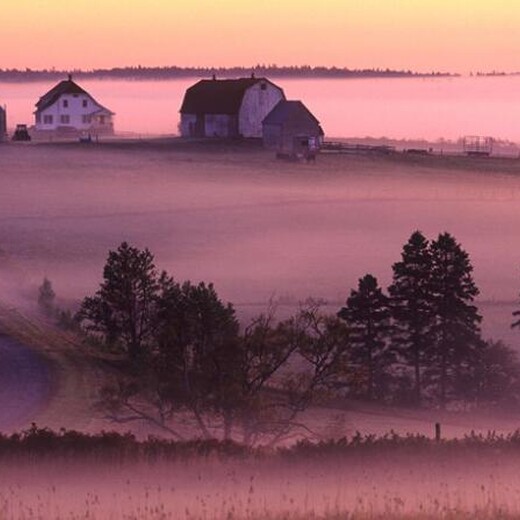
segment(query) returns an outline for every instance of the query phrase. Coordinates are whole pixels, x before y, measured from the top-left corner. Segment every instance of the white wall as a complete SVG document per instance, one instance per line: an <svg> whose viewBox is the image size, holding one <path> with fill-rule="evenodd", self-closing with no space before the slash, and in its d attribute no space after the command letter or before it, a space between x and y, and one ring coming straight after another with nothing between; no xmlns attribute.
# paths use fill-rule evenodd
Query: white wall
<svg viewBox="0 0 520 520"><path fill-rule="evenodd" d="M254 137L258 138L262 137L262 121L267 116L280 100L286 99L282 89L275 86L267 81L260 81L248 89L245 93L239 115L239 133L245 137ZM265 84L265 90L261 88Z"/></svg>

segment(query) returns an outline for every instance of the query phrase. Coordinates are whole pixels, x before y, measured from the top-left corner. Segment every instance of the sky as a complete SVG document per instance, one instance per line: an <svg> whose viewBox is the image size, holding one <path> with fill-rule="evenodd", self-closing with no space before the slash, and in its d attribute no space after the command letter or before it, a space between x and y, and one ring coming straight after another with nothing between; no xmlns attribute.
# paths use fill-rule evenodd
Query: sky
<svg viewBox="0 0 520 520"><path fill-rule="evenodd" d="M408 69L426 72L430 70L460 72L501 70L520 71L520 0L514 0L368 0L73 0L3 0L0 5L0 68L27 68L87 69L120 66L222 66L266 64Z"/></svg>

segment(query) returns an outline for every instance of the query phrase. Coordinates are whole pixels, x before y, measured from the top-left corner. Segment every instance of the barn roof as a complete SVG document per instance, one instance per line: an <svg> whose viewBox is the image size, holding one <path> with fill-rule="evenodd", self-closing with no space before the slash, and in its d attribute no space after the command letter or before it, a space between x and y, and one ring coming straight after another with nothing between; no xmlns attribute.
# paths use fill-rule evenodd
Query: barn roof
<svg viewBox="0 0 520 520"><path fill-rule="evenodd" d="M302 117L313 122L319 126L319 121L301 101L297 100L281 100L263 120L263 124L272 125L282 125L292 120L302 119Z"/></svg>
<svg viewBox="0 0 520 520"><path fill-rule="evenodd" d="M64 94L86 94L95 104L113 114L112 112L101 105L86 91L73 81L71 76L69 74L69 78L60 82L40 98L36 105L37 111L41 111L51 106Z"/></svg>
<svg viewBox="0 0 520 520"><path fill-rule="evenodd" d="M191 87L187 89L180 111L181 113L190 114L222 114L233 115L238 114L246 91L251 87L260 82L267 82L272 84L268 79L262 78L240 78L238 79L229 79L219 80L215 79L207 80L201 80Z"/></svg>

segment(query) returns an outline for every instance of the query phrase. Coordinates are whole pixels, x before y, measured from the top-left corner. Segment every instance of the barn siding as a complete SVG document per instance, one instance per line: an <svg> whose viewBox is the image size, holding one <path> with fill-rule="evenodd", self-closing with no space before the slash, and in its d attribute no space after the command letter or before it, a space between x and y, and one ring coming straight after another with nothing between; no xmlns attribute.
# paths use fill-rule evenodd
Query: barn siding
<svg viewBox="0 0 520 520"><path fill-rule="evenodd" d="M282 128L280 125L269 125L265 124L263 130L263 143L266 148L278 148L281 142Z"/></svg>
<svg viewBox="0 0 520 520"><path fill-rule="evenodd" d="M265 124L263 130L263 141L265 146L283 153L293 153L295 144L295 137L302 136L308 137L321 138L320 127L310 121L288 122L283 125L271 125Z"/></svg>
<svg viewBox="0 0 520 520"><path fill-rule="evenodd" d="M179 125L179 130L181 135L185 137L196 137L196 128L197 116L194 114L181 114L181 119Z"/></svg>
<svg viewBox="0 0 520 520"><path fill-rule="evenodd" d="M236 116L221 114L205 114L205 137L235 137L237 132L236 123Z"/></svg>
<svg viewBox="0 0 520 520"><path fill-rule="evenodd" d="M262 121L280 101L285 98L283 90L267 81L260 81L248 89L244 96L239 114L238 129L240 135L247 138L262 138ZM262 89L262 85L265 85L265 90Z"/></svg>

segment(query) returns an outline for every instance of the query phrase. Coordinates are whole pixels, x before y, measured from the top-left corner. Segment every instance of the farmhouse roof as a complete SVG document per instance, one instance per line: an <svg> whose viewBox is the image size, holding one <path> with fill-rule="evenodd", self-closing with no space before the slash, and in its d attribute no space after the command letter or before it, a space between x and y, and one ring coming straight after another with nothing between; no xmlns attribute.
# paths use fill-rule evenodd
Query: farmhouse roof
<svg viewBox="0 0 520 520"><path fill-rule="evenodd" d="M114 113L102 106L86 91L73 81L71 76L69 75L68 79L60 82L40 98L36 105L37 111L41 111L51 106L64 94L85 94L97 105L108 112L113 115Z"/></svg>
<svg viewBox="0 0 520 520"><path fill-rule="evenodd" d="M222 114L231 115L238 114L241 106L244 95L249 88L260 82L270 82L265 78L253 78L226 79L222 80L213 79L209 80L201 80L191 87L187 89L180 111L181 113L190 114Z"/></svg>
<svg viewBox="0 0 520 520"><path fill-rule="evenodd" d="M270 125L282 125L292 121L297 121L303 118L312 122L319 126L319 121L301 101L297 100L281 100L263 120L263 124Z"/></svg>

